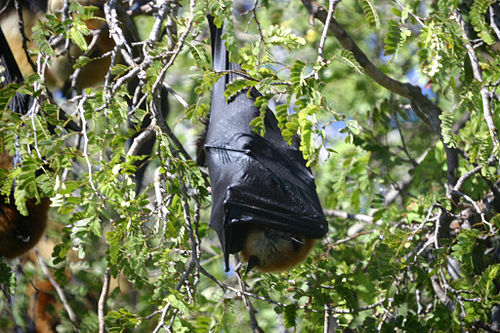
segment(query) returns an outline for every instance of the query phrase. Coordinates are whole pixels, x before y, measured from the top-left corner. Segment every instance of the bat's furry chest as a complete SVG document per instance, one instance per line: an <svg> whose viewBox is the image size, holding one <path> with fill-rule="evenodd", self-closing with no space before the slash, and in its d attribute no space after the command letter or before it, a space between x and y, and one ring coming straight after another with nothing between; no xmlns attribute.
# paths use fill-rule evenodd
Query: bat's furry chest
<svg viewBox="0 0 500 333"><path fill-rule="evenodd" d="M315 243L315 240L299 235L295 235L290 233L277 230L270 228L258 226L252 226L249 231L243 249L241 253L244 261L248 261L250 266L254 266L260 270L265 272L274 271L281 271L289 268L304 260L308 253Z"/></svg>

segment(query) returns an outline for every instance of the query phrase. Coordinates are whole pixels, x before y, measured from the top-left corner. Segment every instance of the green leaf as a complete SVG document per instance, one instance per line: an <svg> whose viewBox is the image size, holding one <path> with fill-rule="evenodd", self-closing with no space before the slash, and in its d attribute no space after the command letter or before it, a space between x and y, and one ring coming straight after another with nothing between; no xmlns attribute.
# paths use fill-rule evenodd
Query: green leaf
<svg viewBox="0 0 500 333"><path fill-rule="evenodd" d="M496 285L497 281L500 276L500 264L495 264L489 266L484 270L479 278L476 282L476 286L478 287L478 292L481 296L486 297L491 297L495 296L498 292Z"/></svg>
<svg viewBox="0 0 500 333"><path fill-rule="evenodd" d="M188 43L187 44L191 55L195 60L195 64L200 67L206 68L210 62L209 58L208 58L206 53L202 46L198 44L194 44L190 42Z"/></svg>
<svg viewBox="0 0 500 333"><path fill-rule="evenodd" d="M305 66L305 63L299 60L295 60L290 70L290 79L292 83L293 86L297 88L303 84L306 82L302 79L302 72Z"/></svg>
<svg viewBox="0 0 500 333"><path fill-rule="evenodd" d="M4 285L8 291L8 292L12 293L15 291L16 281L16 276L11 267L2 261L0 261L0 283L3 287Z"/></svg>
<svg viewBox="0 0 500 333"><path fill-rule="evenodd" d="M86 41L84 36L89 35L90 31L87 27L85 23L78 17L80 16L74 16L73 23L69 31L69 36L72 42L85 52L88 52L88 45Z"/></svg>
<svg viewBox="0 0 500 333"><path fill-rule="evenodd" d="M401 17L401 12L398 8L392 7L391 8L391 12L396 16Z"/></svg>
<svg viewBox="0 0 500 333"><path fill-rule="evenodd" d="M239 93L246 89L246 88L253 87L258 83L257 81L240 78L236 78L235 80L230 83L226 85L226 89L224 93L225 97L229 100L234 96Z"/></svg>
<svg viewBox="0 0 500 333"><path fill-rule="evenodd" d="M299 37L292 33L291 30L278 25L272 25L267 32L265 31L264 35L266 42L270 44L283 46L291 49L298 48L306 44L305 40L301 37Z"/></svg>
<svg viewBox="0 0 500 333"><path fill-rule="evenodd" d="M288 306L287 304L283 310L284 314L285 326L287 328L294 327L296 324L297 313L297 309L295 304L289 304Z"/></svg>
<svg viewBox="0 0 500 333"><path fill-rule="evenodd" d="M385 46L384 44L385 55L392 55L397 56L401 48L403 47L406 40L411 34L410 30L404 27L400 27L399 23L394 20L389 20L389 28L384 40Z"/></svg>
<svg viewBox="0 0 500 333"><path fill-rule="evenodd" d="M470 13L471 22L475 30L479 35L483 41L489 45L495 44L495 40L491 33L491 27L487 24L485 19L488 8L491 4L495 2L494 0L476 0L472 2Z"/></svg>
<svg viewBox="0 0 500 333"><path fill-rule="evenodd" d="M444 142L450 147L455 147L457 146L453 138L452 125L453 127L454 121L454 116L453 112L446 110L439 115L439 119L441 120L441 126L443 138Z"/></svg>
<svg viewBox="0 0 500 333"><path fill-rule="evenodd" d="M125 65L121 64L116 64L112 69L111 74L114 76L119 76L124 74L128 71L129 67Z"/></svg>
<svg viewBox="0 0 500 333"><path fill-rule="evenodd" d="M181 300L177 298L174 294L171 294L167 296L167 302L173 306L175 308L179 310L183 313L185 314L189 313L189 309L185 303Z"/></svg>
<svg viewBox="0 0 500 333"><path fill-rule="evenodd" d="M20 213L24 216L28 216L29 213L27 209L26 202L26 192L27 191L16 188L14 192L14 196L16 207Z"/></svg>
<svg viewBox="0 0 500 333"><path fill-rule="evenodd" d="M345 64L354 69L360 74L364 75L364 70L354 57L353 53L350 51L343 49L340 53L340 60Z"/></svg>
<svg viewBox="0 0 500 333"><path fill-rule="evenodd" d="M377 31L378 30L380 29L380 20L376 9L374 5L371 0L359 0L363 11L370 25L370 26L375 27Z"/></svg>

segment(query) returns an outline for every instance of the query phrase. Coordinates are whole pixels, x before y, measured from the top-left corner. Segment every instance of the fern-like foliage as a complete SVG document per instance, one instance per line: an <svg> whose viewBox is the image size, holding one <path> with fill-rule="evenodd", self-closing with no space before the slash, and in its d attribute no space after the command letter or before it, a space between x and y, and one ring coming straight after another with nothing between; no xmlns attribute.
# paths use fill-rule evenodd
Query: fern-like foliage
<svg viewBox="0 0 500 333"><path fill-rule="evenodd" d="M293 64L290 70L290 80L292 84L292 88L295 89L300 89L300 87L304 85L305 82L302 75L305 65L305 63L299 60L296 60Z"/></svg>
<svg viewBox="0 0 500 333"><path fill-rule="evenodd" d="M435 24L434 22L430 22L427 26L422 29L419 40L419 48L418 54L420 59L423 72L429 76L429 77L433 77L439 70L442 66L441 60L443 57L442 53L444 48L444 42L440 38L439 33L440 27Z"/></svg>
<svg viewBox="0 0 500 333"><path fill-rule="evenodd" d="M187 45L189 49L190 55L194 58L196 65L202 67L206 67L210 62L204 49L199 44L195 44L190 42Z"/></svg>
<svg viewBox="0 0 500 333"><path fill-rule="evenodd" d="M230 83L226 85L226 89L224 94L227 99L230 99L237 94L243 90L247 88L255 86L258 82L257 81L245 79L237 78L237 79Z"/></svg>
<svg viewBox="0 0 500 333"><path fill-rule="evenodd" d="M301 37L299 37L292 33L290 29L287 29L280 26L271 26L270 30L267 32L265 34L266 41L271 44L277 45L284 46L291 49L299 47L306 44L305 40Z"/></svg>
<svg viewBox="0 0 500 333"><path fill-rule="evenodd" d="M341 62L354 69L360 74L364 74L364 69L362 68L354 57L353 53L350 51L344 49L342 50L341 50L339 58Z"/></svg>
<svg viewBox="0 0 500 333"><path fill-rule="evenodd" d="M403 46L407 38L411 35L411 31L405 27L401 27L398 22L394 20L389 20L389 28L384 40L385 43L384 48L386 55L393 55L396 57Z"/></svg>
<svg viewBox="0 0 500 333"><path fill-rule="evenodd" d="M265 123L265 116L268 109L267 106L269 101L267 97L265 96L260 96L256 99L255 106L260 109L260 115L252 120L250 124L255 132L261 134L259 135L264 136L266 132Z"/></svg>
<svg viewBox="0 0 500 333"><path fill-rule="evenodd" d="M495 179L496 176L489 170L489 161L490 157L494 154L493 148L493 144L491 138L492 137L488 137L486 138L480 142L478 154L477 158L479 163L482 167L483 175L484 173L485 177L491 180Z"/></svg>
<svg viewBox="0 0 500 333"><path fill-rule="evenodd" d="M91 19L100 19L94 16L94 11L99 8L92 6L82 6L76 2L71 2L70 10L78 14L72 17L72 21L69 30L69 36L72 42L76 45L82 50L86 52L88 51L88 45L84 37L89 35L90 31L84 21Z"/></svg>
<svg viewBox="0 0 500 333"><path fill-rule="evenodd" d="M364 14L370 26L375 27L377 31L378 30L380 29L380 21L379 16L373 2L370 0L359 0Z"/></svg>
<svg viewBox="0 0 500 333"><path fill-rule="evenodd" d="M308 118L318 112L318 106L309 104L305 107L300 109L298 113L298 123L301 133L301 137L300 148L298 148L302 151L304 158L308 161L306 165L311 165L311 161L316 155L316 148L314 142L314 130L312 121Z"/></svg>
<svg viewBox="0 0 500 333"><path fill-rule="evenodd" d="M436 3L436 5L439 10L439 12L443 14L444 15L449 15L451 14L451 10L456 9L458 5L459 4L457 0L437 0Z"/></svg>
<svg viewBox="0 0 500 333"><path fill-rule="evenodd" d="M475 30L484 42L490 45L494 44L495 40L491 33L491 29L489 25L485 22L485 15L490 5L496 1L492 0L475 0L472 5L470 12L470 16L471 22Z"/></svg>
<svg viewBox="0 0 500 333"><path fill-rule="evenodd" d="M450 147L456 147L456 144L453 139L453 135L452 128L454 121L453 113L449 111L443 111L443 112L439 117L441 120L441 129L444 142Z"/></svg>
<svg viewBox="0 0 500 333"><path fill-rule="evenodd" d="M496 282L500 276L500 266L498 263L493 265L489 266L484 270L479 278L475 281L475 286L482 296L486 298L495 298L497 293Z"/></svg>

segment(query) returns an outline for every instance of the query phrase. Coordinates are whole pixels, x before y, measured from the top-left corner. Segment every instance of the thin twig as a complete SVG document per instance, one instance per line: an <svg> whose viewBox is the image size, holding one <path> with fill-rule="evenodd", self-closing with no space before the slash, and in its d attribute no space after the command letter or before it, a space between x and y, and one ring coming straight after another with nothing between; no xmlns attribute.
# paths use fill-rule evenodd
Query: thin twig
<svg viewBox="0 0 500 333"><path fill-rule="evenodd" d="M165 18L167 14L168 5L168 1L158 1L157 4L159 8L155 16L155 21L154 21L152 29L149 35L149 40L152 42L158 42L161 36L162 28Z"/></svg>
<svg viewBox="0 0 500 333"><path fill-rule="evenodd" d="M68 302L62 289L59 285L54 279L50 273L46 265L37 248L35 248L35 252L37 256L39 264L41 268L43 273L48 279L51 284L54 288L66 311L75 331L78 332L76 316Z"/></svg>
<svg viewBox="0 0 500 333"><path fill-rule="evenodd" d="M441 286L439 277L435 274L436 275L431 276L430 281L431 279L431 284L436 295L443 304L447 307L448 307L449 311L452 312L454 311L455 305L453 301L451 299L445 292Z"/></svg>
<svg viewBox="0 0 500 333"><path fill-rule="evenodd" d="M317 62L321 64L323 64L324 60L323 53L324 47L330 24L331 19L333 16L335 9L336 5L342 0L329 0L329 7L327 15L322 34L321 36L319 45L318 50Z"/></svg>
<svg viewBox="0 0 500 333"><path fill-rule="evenodd" d="M385 197L384 202L384 206L386 207L393 203L397 199L400 194L406 190L411 183L412 183L413 179L412 174L408 173L401 178L397 183L395 187L388 191ZM424 160L431 148L427 148L420 156L419 155L415 161L418 165Z"/></svg>
<svg viewBox="0 0 500 333"><path fill-rule="evenodd" d="M386 310L384 306L384 312L383 312L381 320L377 328L377 331L380 332L382 331L383 325L389 316L391 307L392 307L393 299L389 299L387 308Z"/></svg>
<svg viewBox="0 0 500 333"><path fill-rule="evenodd" d="M462 36L465 41L465 46L467 50L468 55L471 61L474 79L481 83L483 83L482 72L479 62L478 58L472 45L469 37L467 31L466 24L459 10L458 9L454 11L453 15L455 19L461 30ZM488 127L490 134L494 147L499 147L500 145L498 136L498 132L494 122L491 108L490 97L490 93L488 90L487 86L483 84L480 91L482 99L483 115Z"/></svg>
<svg viewBox="0 0 500 333"><path fill-rule="evenodd" d="M153 178L154 190L156 201L156 205L158 212L158 216L157 223L155 227L155 232L164 235L166 230L166 225L168 217L168 204L167 202L171 200L172 196L170 194L164 201L164 197L163 193L166 191L162 185L162 179L160 171L161 167L155 169ZM160 228L161 223L162 227Z"/></svg>
<svg viewBox="0 0 500 333"><path fill-rule="evenodd" d="M493 224L487 221L485 215L485 214L479 207L475 201L469 196L459 191L454 191L451 193L455 195L461 196L473 206L475 210L479 215L481 219L481 221L484 225L488 226L490 234L493 235L496 233L496 229L494 228Z"/></svg>
<svg viewBox="0 0 500 333"><path fill-rule="evenodd" d="M427 27L426 26L420 17L414 14L410 11L407 12L423 27ZM398 0L392 0L401 7L400 8L404 10L405 8L405 6Z"/></svg>
<svg viewBox="0 0 500 333"><path fill-rule="evenodd" d="M169 85L165 82L163 82L163 87L171 94L172 94L183 107L185 109L187 109L189 107L189 103L186 102L176 91L172 89L170 85Z"/></svg>
<svg viewBox="0 0 500 333"><path fill-rule="evenodd" d="M336 246L350 241L364 235L368 234L372 234L372 232L371 231L368 231L364 232L359 232L353 235L343 239L338 240L328 245L330 247Z"/></svg>
<svg viewBox="0 0 500 333"><path fill-rule="evenodd" d="M370 224L373 223L373 217L368 215L362 214L356 214L350 213L343 211L326 209L323 211L326 216L330 216L335 217L346 219L356 220L361 222Z"/></svg>
<svg viewBox="0 0 500 333"><path fill-rule="evenodd" d="M498 26L496 25L495 20L495 13L493 7L493 5L490 5L488 9L489 10L490 20L490 25L495 33L498 39L500 39L500 30Z"/></svg>
<svg viewBox="0 0 500 333"><path fill-rule="evenodd" d="M135 64L133 58L133 54L132 49L124 35L123 31L120 26L120 23L118 19L118 14L116 8L117 4L117 0L111 0L104 3L104 7L105 17L109 27L109 33L111 37L114 41L117 47L120 48L124 61L129 65L132 66Z"/></svg>
<svg viewBox="0 0 500 333"><path fill-rule="evenodd" d="M442 142L444 147L447 158L447 164L448 184L453 187L456 182L455 172L458 167L458 153L457 149L449 147L444 140L441 131L441 121L439 117L442 113L441 109L424 95L420 88L409 83L404 83L396 80L388 76L377 68L369 59L356 43L336 20L332 17L329 26L329 32L333 34L344 49L351 52L356 60L364 70L366 74L383 87L394 93L409 99L416 107L415 112L423 112L431 124L433 130ZM318 2L311 0L302 0L302 2L312 16L325 24L328 13Z"/></svg>
<svg viewBox="0 0 500 333"><path fill-rule="evenodd" d="M82 135L84 140L83 147L83 155L85 158L87 164L89 181L90 184L95 193L99 193L93 182L93 169L88 150L89 140L87 133L87 123L85 115L84 105L89 95L83 94L78 104L77 109L79 110L81 122L82 131Z"/></svg>
<svg viewBox="0 0 500 333"><path fill-rule="evenodd" d="M140 134L135 137L128 151L127 152L126 156L133 156L137 155L141 147L152 138L155 136L156 120L156 118L152 118L151 122L147 128L143 130Z"/></svg>
<svg viewBox="0 0 500 333"><path fill-rule="evenodd" d="M241 13L241 16L247 15L250 12L252 12L252 17L247 24L247 29L252 19L255 21L259 32L260 37L259 42L259 48L261 45L261 43L265 43L265 40L262 28L257 16L257 10L259 1L255 0L252 7L248 10L246 11Z"/></svg>
<svg viewBox="0 0 500 333"><path fill-rule="evenodd" d="M323 333L330 333L330 319L331 315L328 307L327 304L324 304L324 321L323 326L324 324Z"/></svg>
<svg viewBox="0 0 500 333"><path fill-rule="evenodd" d="M402 148L403 151L408 158L409 161L415 169L418 165L418 163L413 158L408 151L406 143L405 138L402 132L401 126L398 119L398 112L396 111L396 107L391 102L394 113L394 120L401 140Z"/></svg>
<svg viewBox="0 0 500 333"><path fill-rule="evenodd" d="M245 305L247 308L249 314L250 320L250 325L253 333L260 333L264 332L261 327L260 327L256 318L256 312L247 294L242 294ZM246 285L244 281L242 280L240 272L242 266L240 262L235 270L236 276L238 280L238 282L242 291L246 291Z"/></svg>
<svg viewBox="0 0 500 333"><path fill-rule="evenodd" d="M461 187L462 187L466 180L475 174L481 171L482 167L483 166L476 166L475 168L468 172L464 174L458 179L457 184L453 187L454 191L459 191Z"/></svg>
<svg viewBox="0 0 500 333"><path fill-rule="evenodd" d="M154 314L151 315L157 315L155 314L161 313L160 319L157 325L153 331L153 333L158 333L161 328L165 327L165 319L168 312L172 305L168 304L161 310L157 311L156 310ZM192 271L195 267L195 265L193 261L191 261L186 268L183 274L179 280L176 286L175 290L180 290L181 286L186 282Z"/></svg>
<svg viewBox="0 0 500 333"><path fill-rule="evenodd" d="M101 292L98 303L98 315L99 329L99 333L104 333L105 331L105 325L104 316L105 306L107 295L109 290L110 274L110 270L108 267L104 273L103 284Z"/></svg>
<svg viewBox="0 0 500 333"><path fill-rule="evenodd" d="M326 19L318 48L318 54L317 58L316 63L320 65L320 68L327 66L331 62L325 60L323 56L323 52L325 43L327 37L331 19L332 19L336 5L342 0L329 0L329 7ZM306 80L314 76L315 80L319 79L318 75L319 69L313 69L309 74L304 77L305 81Z"/></svg>

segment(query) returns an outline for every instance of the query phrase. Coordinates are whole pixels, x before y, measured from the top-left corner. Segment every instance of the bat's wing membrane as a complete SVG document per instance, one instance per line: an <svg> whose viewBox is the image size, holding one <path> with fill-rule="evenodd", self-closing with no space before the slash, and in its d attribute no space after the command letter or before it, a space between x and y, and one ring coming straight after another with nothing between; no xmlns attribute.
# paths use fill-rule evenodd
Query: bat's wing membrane
<svg viewBox="0 0 500 333"><path fill-rule="evenodd" d="M211 177L213 205L212 210L211 225L215 228L224 244L225 252L235 253L241 250L243 242L239 240L240 234L247 224L256 224L291 233L303 235L310 238L321 238L327 231L327 223L322 211L317 195L313 177L305 166L300 152L293 147L289 147L290 153L286 155L263 138L255 134L239 133L234 135L228 144L216 146L206 144L207 160Z"/></svg>
<svg viewBox="0 0 500 333"><path fill-rule="evenodd" d="M23 83L23 77L9 46L4 34L0 28L0 65L4 67L4 71L2 74L5 80L5 83ZM33 103L33 98L32 96L16 93L16 96L13 97L10 104L10 108L15 112L21 114L26 114L31 107Z"/></svg>

